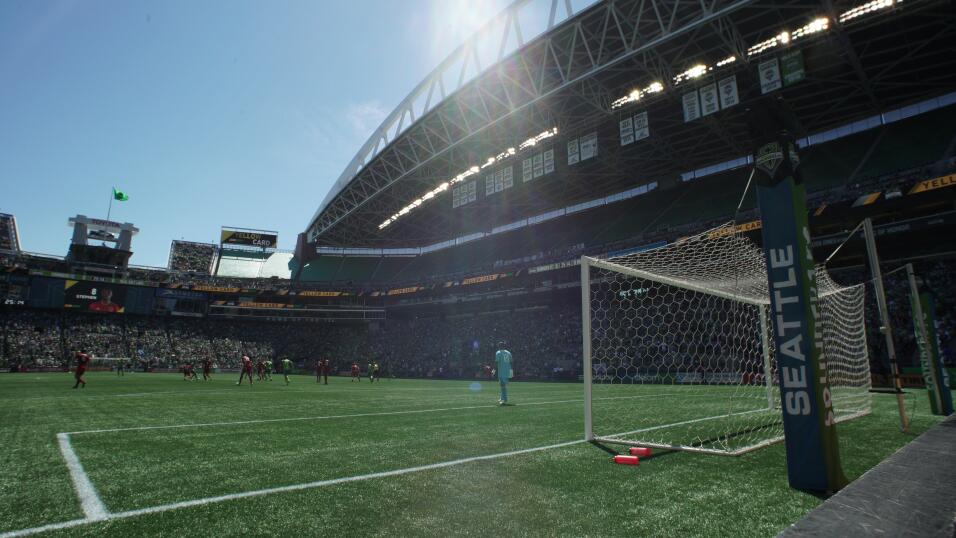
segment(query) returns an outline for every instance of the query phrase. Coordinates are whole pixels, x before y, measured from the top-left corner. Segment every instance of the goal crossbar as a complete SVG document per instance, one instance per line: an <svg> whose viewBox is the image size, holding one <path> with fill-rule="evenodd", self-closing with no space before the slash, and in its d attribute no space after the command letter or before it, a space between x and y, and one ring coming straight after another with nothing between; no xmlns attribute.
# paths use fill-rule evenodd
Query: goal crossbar
<svg viewBox="0 0 956 538"><path fill-rule="evenodd" d="M652 273L630 267L615 264L591 257L582 256L581 265L586 263L592 266L629 275L635 277L653 281L688 290L723 298L742 303L758 306L769 304L769 299L762 301L747 296L731 293L721 290L709 288L684 280L676 279L662 275Z"/></svg>

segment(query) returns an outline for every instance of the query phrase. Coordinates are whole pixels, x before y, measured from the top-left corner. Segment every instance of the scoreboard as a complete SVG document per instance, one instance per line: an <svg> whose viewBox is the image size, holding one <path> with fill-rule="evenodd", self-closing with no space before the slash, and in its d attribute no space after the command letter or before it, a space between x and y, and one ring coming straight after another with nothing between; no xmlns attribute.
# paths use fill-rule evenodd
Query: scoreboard
<svg viewBox="0 0 956 538"><path fill-rule="evenodd" d="M222 245L232 245L261 248L264 249L273 249L277 247L278 239L278 233L273 231L258 230L227 227L221 228L221 238L220 240Z"/></svg>

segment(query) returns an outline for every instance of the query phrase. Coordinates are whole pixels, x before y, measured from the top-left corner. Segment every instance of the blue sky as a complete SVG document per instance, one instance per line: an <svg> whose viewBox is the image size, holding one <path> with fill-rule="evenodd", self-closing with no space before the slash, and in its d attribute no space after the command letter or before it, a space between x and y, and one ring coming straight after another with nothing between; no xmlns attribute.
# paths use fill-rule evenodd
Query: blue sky
<svg viewBox="0 0 956 538"><path fill-rule="evenodd" d="M2 0L0 8L0 211L17 215L23 250L64 255L70 235L67 218L78 213L105 218L112 185L130 194L129 202L113 203L113 220L134 222L141 231L134 241L133 264L165 266L170 239L217 241L220 225L279 230L281 248L291 248L334 180L381 119L464 38L508 4L507 0L468 0L238 1Z"/></svg>

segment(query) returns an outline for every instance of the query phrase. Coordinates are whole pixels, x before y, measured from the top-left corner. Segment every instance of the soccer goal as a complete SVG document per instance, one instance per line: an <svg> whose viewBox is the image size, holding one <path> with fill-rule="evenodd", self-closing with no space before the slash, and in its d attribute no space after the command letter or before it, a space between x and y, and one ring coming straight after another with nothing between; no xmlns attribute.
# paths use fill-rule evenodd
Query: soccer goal
<svg viewBox="0 0 956 538"><path fill-rule="evenodd" d="M607 259L582 258L582 282L585 403L585 433L587 440L734 456L783 440L783 433L766 268L762 250L728 224L664 247ZM836 284L822 268L817 269L818 294L822 308L822 332L835 411L838 422L870 412L870 379L864 321L864 285L845 287Z"/></svg>

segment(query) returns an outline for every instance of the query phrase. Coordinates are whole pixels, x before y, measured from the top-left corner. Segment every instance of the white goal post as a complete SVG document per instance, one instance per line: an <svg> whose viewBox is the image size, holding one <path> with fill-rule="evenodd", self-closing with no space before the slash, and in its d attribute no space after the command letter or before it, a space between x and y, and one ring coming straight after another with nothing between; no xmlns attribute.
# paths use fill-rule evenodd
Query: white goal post
<svg viewBox="0 0 956 538"><path fill-rule="evenodd" d="M603 260L582 256L581 264L585 415L585 439L593 441L735 456L784 439L765 263L762 251L728 224L664 247ZM817 270L824 347L837 422L870 412L870 374L865 334L863 284L846 287L836 284L820 266Z"/></svg>

